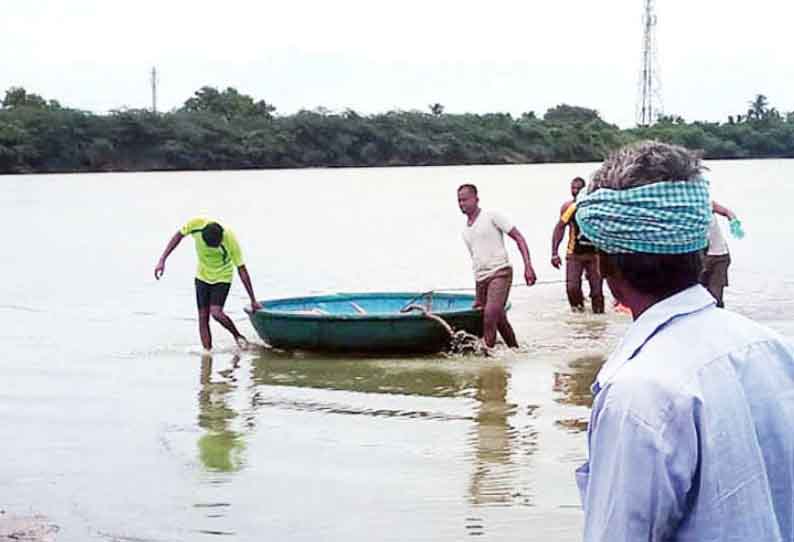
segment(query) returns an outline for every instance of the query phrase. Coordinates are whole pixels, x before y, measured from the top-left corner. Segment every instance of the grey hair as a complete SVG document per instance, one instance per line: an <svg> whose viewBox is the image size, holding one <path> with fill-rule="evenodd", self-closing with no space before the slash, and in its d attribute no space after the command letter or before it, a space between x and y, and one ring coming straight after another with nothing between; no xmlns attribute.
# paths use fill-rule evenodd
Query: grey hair
<svg viewBox="0 0 794 542"><path fill-rule="evenodd" d="M654 141L643 141L622 147L611 154L594 174L588 191L591 192L599 188L607 188L619 190L667 181L683 181L695 179L707 168L701 163L702 151L691 151L681 146Z"/></svg>

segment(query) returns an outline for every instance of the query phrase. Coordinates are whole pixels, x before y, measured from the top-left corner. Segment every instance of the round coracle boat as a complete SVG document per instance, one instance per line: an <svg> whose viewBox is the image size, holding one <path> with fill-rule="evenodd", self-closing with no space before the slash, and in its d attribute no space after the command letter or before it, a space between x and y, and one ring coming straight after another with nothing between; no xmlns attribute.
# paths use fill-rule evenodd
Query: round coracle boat
<svg viewBox="0 0 794 542"><path fill-rule="evenodd" d="M249 314L252 325L265 343L277 348L327 351L366 352L439 352L449 345L453 329L481 337L483 321L482 309L473 309L474 295L431 292L415 293L375 293L341 294L266 300L262 302L263 308Z"/></svg>

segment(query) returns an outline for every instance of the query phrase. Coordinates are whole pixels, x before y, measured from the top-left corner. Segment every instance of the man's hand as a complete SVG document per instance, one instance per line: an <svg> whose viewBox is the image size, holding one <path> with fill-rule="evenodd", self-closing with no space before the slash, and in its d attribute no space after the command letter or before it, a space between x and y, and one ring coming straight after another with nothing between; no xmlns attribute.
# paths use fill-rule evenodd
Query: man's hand
<svg viewBox="0 0 794 542"><path fill-rule="evenodd" d="M524 277L528 286L532 286L536 281L536 276L534 270L531 265L525 267Z"/></svg>
<svg viewBox="0 0 794 542"><path fill-rule="evenodd" d="M156 280L160 280L164 273L165 267L165 262L161 259L157 264L154 271L154 275L156 279Z"/></svg>
<svg viewBox="0 0 794 542"><path fill-rule="evenodd" d="M556 269L560 269L562 264L561 259L559 255L556 254L552 256L551 261L552 266L556 268Z"/></svg>
<svg viewBox="0 0 794 542"><path fill-rule="evenodd" d="M254 312L263 308L262 304L255 300L251 300L251 311Z"/></svg>
<svg viewBox="0 0 794 542"><path fill-rule="evenodd" d="M184 236L182 235L180 231L177 231L169 241L158 262L155 268L154 273L155 278L158 280L162 277L164 273L166 260L169 255L176 247Z"/></svg>

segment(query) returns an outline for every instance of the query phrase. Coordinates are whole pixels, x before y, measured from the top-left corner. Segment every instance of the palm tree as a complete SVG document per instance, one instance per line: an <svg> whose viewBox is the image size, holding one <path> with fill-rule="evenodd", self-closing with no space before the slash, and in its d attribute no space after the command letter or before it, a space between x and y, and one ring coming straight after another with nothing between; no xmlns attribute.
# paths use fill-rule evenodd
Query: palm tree
<svg viewBox="0 0 794 542"><path fill-rule="evenodd" d="M442 115L444 111L444 106L439 103L435 103L428 106L433 116L438 116Z"/></svg>
<svg viewBox="0 0 794 542"><path fill-rule="evenodd" d="M768 100L766 96L762 94L757 94L755 99L749 102L750 108L747 113L748 119L762 120L766 118L768 113Z"/></svg>

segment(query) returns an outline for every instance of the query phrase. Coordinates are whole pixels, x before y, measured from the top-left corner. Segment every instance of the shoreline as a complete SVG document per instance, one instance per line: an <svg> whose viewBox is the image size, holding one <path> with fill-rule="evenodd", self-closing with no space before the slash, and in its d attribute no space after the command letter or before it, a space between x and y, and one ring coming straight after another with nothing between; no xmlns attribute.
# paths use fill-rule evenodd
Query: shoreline
<svg viewBox="0 0 794 542"><path fill-rule="evenodd" d="M584 160L553 161L499 162L465 163L441 163L435 164L419 163L412 164L346 165L302 166L286 167L240 167L218 168L171 168L165 167L74 169L59 169L17 172L8 172L0 171L0 177L21 176L96 174L151 173L204 172L266 171L303 170L376 169L435 167L503 166L542 165L553 164L585 164L600 163L600 161ZM792 156L758 156L754 157L733 157L703 158L706 162L724 161L728 162L751 161L784 160L794 160Z"/></svg>
<svg viewBox="0 0 794 542"><path fill-rule="evenodd" d="M24 516L8 513L4 510L0 509L0 541L18 541L35 542L54 542L60 527L50 522L48 518L42 515L36 514Z"/></svg>

